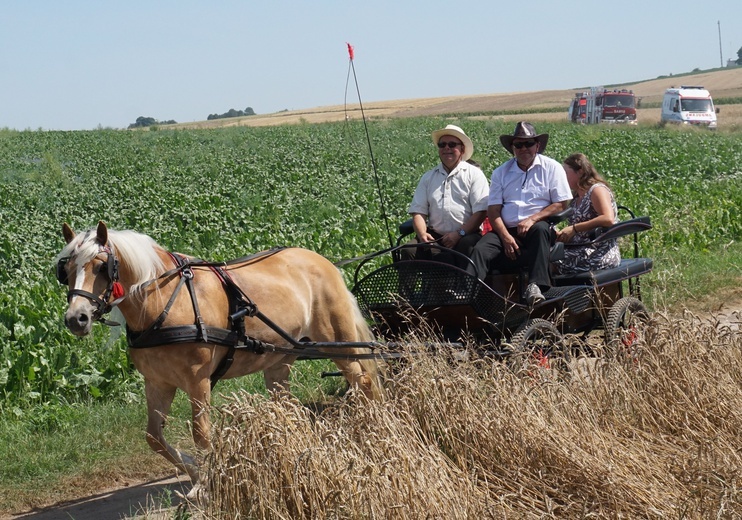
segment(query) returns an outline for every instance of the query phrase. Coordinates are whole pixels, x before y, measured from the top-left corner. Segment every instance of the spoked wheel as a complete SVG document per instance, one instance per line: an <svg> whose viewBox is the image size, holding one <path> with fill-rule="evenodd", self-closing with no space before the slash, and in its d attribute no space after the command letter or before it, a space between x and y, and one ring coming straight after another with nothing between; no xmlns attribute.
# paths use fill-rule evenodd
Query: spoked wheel
<svg viewBox="0 0 742 520"><path fill-rule="evenodd" d="M566 371L568 367L562 334L557 329L553 323L546 320L537 318L528 320L517 329L510 341L513 351L508 358L508 365L517 373L524 373L535 376L540 375L547 377L555 372Z"/></svg>
<svg viewBox="0 0 742 520"><path fill-rule="evenodd" d="M605 342L609 352L615 355L626 356L630 359L637 359L636 344L638 340L639 329L649 321L649 313L643 302L633 297L625 297L618 300L611 308L606 319L605 330Z"/></svg>

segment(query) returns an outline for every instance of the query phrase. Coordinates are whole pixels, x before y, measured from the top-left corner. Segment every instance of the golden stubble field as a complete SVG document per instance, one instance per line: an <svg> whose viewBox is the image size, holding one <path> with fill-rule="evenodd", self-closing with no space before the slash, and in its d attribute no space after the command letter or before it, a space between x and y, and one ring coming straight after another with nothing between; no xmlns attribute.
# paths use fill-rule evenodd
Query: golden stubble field
<svg viewBox="0 0 742 520"><path fill-rule="evenodd" d="M575 93L589 86L567 90L549 90L529 92L499 93L478 95L382 101L363 103L363 112L367 118L431 116L449 114L459 114L524 109L528 114L515 114L497 117L507 121L527 119L534 121L567 121L567 108ZM338 105L303 109L251 116L180 124L173 126L181 128L213 128L225 126L267 126L287 124L330 122L361 118L361 111L358 103ZM645 104L661 102L664 91L670 87L684 85L701 85L707 88L715 99L742 97L742 67L732 69L698 74L690 76L670 77L628 84L620 87L633 90ZM735 130L742 127L742 104L720 106L718 130ZM658 124L660 119L660 109L638 109L639 124ZM532 113L535 108L551 109L555 107L564 107L562 112Z"/></svg>

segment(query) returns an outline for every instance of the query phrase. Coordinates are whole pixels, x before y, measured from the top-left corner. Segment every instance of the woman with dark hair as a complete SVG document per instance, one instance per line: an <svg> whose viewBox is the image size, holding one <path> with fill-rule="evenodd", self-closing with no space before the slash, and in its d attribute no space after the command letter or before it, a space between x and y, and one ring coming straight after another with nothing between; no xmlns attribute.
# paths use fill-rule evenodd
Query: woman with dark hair
<svg viewBox="0 0 742 520"><path fill-rule="evenodd" d="M569 225L557 233L557 240L565 243L565 258L556 263L556 269L559 274L574 273L615 267L620 264L620 252L616 239L608 240L595 245L588 244L593 240L592 231L598 228L611 226L617 222L617 207L614 196L607 183L584 154L576 153L569 156L563 163L570 187L575 196L570 205L575 209L569 220Z"/></svg>

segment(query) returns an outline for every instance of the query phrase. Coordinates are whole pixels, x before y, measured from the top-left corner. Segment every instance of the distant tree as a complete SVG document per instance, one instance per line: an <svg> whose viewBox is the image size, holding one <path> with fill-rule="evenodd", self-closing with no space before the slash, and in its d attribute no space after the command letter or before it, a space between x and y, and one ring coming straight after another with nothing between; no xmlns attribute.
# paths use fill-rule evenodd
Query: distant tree
<svg viewBox="0 0 742 520"><path fill-rule="evenodd" d="M130 129L137 128L148 127L161 124L174 124L178 123L175 120L159 121L151 117L140 116L136 120L136 122L129 125L128 128Z"/></svg>
<svg viewBox="0 0 742 520"><path fill-rule="evenodd" d="M207 120L211 120L225 118L239 117L246 116L250 116L255 115L254 111L251 107L247 107L244 111L240 110L231 109L223 114L210 114L207 116Z"/></svg>
<svg viewBox="0 0 742 520"><path fill-rule="evenodd" d="M736 64L742 66L742 46L737 52L738 59L736 60Z"/></svg>

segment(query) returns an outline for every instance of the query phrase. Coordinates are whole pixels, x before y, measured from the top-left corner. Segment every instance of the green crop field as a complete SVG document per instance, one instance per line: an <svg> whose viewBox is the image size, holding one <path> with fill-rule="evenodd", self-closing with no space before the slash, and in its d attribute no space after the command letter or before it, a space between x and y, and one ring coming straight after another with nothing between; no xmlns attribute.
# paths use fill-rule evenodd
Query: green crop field
<svg viewBox="0 0 742 520"><path fill-rule="evenodd" d="M94 337L78 340L64 329L65 290L54 279L52 261L63 245L60 229L64 221L77 230L93 227L100 219L115 229L134 229L150 235L167 248L212 260L226 260L276 245L301 246L318 251L335 262L386 247L389 242L363 125L356 122L257 128L242 127L211 130L48 132L0 131L0 188L2 229L0 255L0 411L23 417L26 406L54 400L116 399L137 391L140 380L132 376L123 339L114 340L106 327L96 325ZM700 255L722 255L742 237L742 143L737 134L635 128L587 127L543 123L538 130L551 133L547 154L560 160L576 150L586 153L615 188L619 202L652 219L656 228L641 238L642 254L655 258L656 270L644 283L655 303L672 304L690 295L683 287L686 266ZM438 160L429 133L450 121L432 118L370 122L369 131L390 230L407 217L406 209L419 176ZM487 173L508 157L497 136L511 132L511 124L496 121L458 120L474 139L476 159Z"/></svg>
<svg viewBox="0 0 742 520"><path fill-rule="evenodd" d="M370 121L368 129L378 176L377 183L362 122L194 130L54 132L0 131L0 410L4 468L0 473L0 489L10 497L6 507L34 504L40 489L49 490L41 501L53 501L58 475L75 475L108 466L107 460L131 456L122 445L122 436L146 451L146 443L135 435L140 430L130 404L143 402L142 380L131 367L124 340L116 330L97 324L90 338L74 338L63 326L67 290L54 279L53 259L62 248L61 225L66 221L78 231L94 227L100 219L114 229L132 229L148 234L166 248L212 260L227 260L277 245L300 246L315 250L336 262L386 248L398 224L407 218L406 210L419 177L438 160L429 132L451 122L463 126L477 147L474 156L487 173L509 157L497 136L512 132L512 123L494 119L423 118ZM666 309L712 295L719 301L730 287L739 287L742 227L742 142L738 134L635 127L574 126L561 123L539 123L538 130L551 133L547 154L559 160L578 150L587 154L614 187L619 203L652 218L655 228L641 237L641 254L655 259L655 271L642 279L643 298L653 309ZM97 454L105 443L114 455ZM353 264L343 269L350 284ZM30 491L20 492L18 474ZM84 416L89 409L96 421Z"/></svg>

